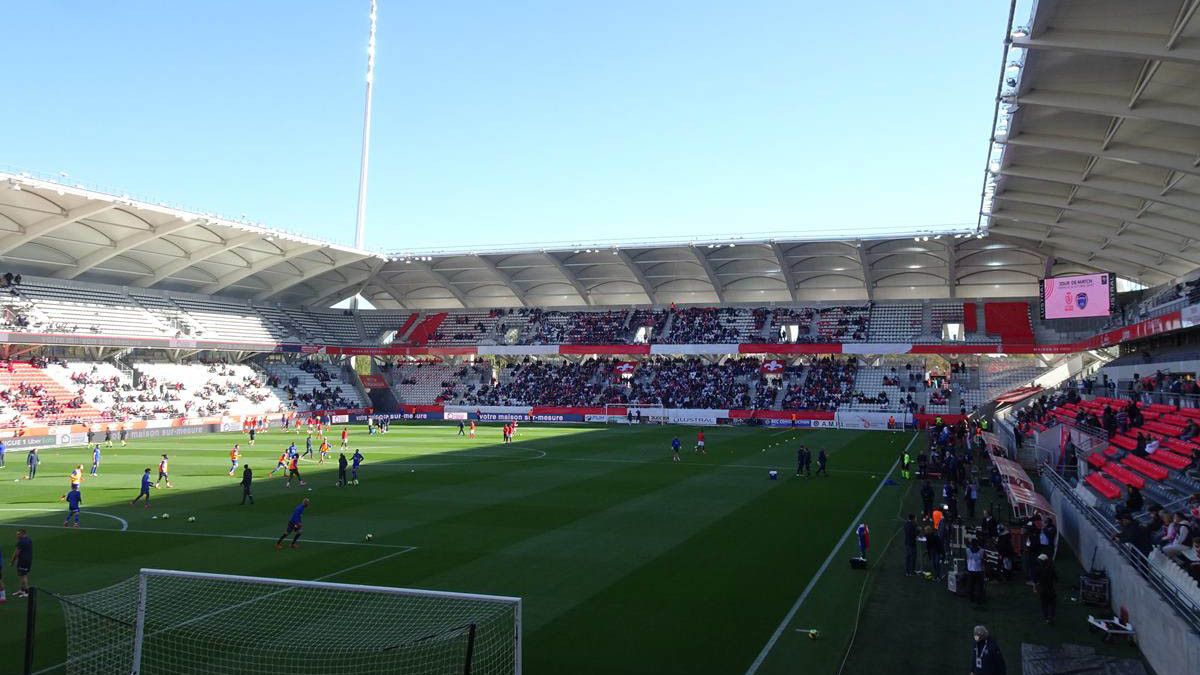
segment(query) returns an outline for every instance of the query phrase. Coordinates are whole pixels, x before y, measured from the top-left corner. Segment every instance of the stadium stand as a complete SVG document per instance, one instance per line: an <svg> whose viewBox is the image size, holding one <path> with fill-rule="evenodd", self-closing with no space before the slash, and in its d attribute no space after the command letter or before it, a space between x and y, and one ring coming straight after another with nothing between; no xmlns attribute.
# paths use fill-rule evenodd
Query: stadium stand
<svg viewBox="0 0 1200 675"><path fill-rule="evenodd" d="M314 360L306 360L293 364L289 363L269 362L264 367L270 377L269 383L277 400L287 402L293 406L315 409L363 408L368 406L359 394L357 389L323 364Z"/></svg>

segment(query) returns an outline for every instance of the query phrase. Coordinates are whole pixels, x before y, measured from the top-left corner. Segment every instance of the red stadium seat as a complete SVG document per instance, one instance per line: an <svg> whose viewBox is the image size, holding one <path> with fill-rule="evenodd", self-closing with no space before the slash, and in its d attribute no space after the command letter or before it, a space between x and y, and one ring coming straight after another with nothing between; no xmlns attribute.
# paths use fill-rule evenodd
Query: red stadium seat
<svg viewBox="0 0 1200 675"><path fill-rule="evenodd" d="M1123 435L1118 435L1111 438L1111 443L1116 446L1126 450L1133 450L1137 445L1136 439Z"/></svg>
<svg viewBox="0 0 1200 675"><path fill-rule="evenodd" d="M1087 464L1098 470L1102 469L1108 463L1100 453L1091 453L1086 458Z"/></svg>
<svg viewBox="0 0 1200 675"><path fill-rule="evenodd" d="M1121 491L1119 487L1098 473L1090 473L1085 478L1085 483L1103 497L1112 500L1120 497Z"/></svg>
<svg viewBox="0 0 1200 675"><path fill-rule="evenodd" d="M1173 469L1180 470L1187 468L1191 463L1190 459L1165 450L1160 450L1148 456L1150 459L1162 465Z"/></svg>
<svg viewBox="0 0 1200 675"><path fill-rule="evenodd" d="M1124 467L1119 464L1109 462L1104 469L1104 473L1110 477L1126 485L1140 489L1145 488L1145 479Z"/></svg>
<svg viewBox="0 0 1200 675"><path fill-rule="evenodd" d="M1121 463L1149 478L1158 481L1164 481L1168 476L1168 471L1162 466L1136 456L1128 455L1121 460Z"/></svg>

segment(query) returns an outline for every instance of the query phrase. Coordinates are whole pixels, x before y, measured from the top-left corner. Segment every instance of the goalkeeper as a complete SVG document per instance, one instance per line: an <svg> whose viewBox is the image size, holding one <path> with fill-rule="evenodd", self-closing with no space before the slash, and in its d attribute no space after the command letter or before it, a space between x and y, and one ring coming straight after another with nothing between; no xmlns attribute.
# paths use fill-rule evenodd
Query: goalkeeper
<svg viewBox="0 0 1200 675"><path fill-rule="evenodd" d="M277 541L275 546L276 550L282 549L283 541L290 535L294 535L290 547L293 548L298 548L298 539L300 538L302 529L302 517L305 510L309 503L309 498L304 498L300 504L295 508L288 522L285 532Z"/></svg>

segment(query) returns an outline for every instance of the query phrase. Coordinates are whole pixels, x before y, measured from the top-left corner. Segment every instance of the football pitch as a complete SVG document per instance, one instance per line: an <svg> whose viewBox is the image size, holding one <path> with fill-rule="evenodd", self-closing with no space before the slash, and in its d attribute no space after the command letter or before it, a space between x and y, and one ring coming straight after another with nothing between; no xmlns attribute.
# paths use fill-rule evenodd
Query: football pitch
<svg viewBox="0 0 1200 675"><path fill-rule="evenodd" d="M282 448L293 441L304 451L303 435L263 432L252 449L240 433L137 440L128 447L105 449L99 477L86 477L92 454L85 448L45 449L36 480L23 480L25 452L10 451L0 477L0 550L10 557L17 525L29 526L36 550L31 583L64 595L94 590L127 578L146 567L519 596L523 599L524 673L745 673L755 663L757 673L836 672L855 613L861 581L843 571L854 544L846 535L870 499L878 497L866 520L879 535L893 530L902 488L882 485L912 435L877 432L743 428L707 428L708 455L693 454L694 428L523 425L514 444L502 445L499 427L482 426L476 439L463 438L451 424L394 425L387 435L368 436L364 427L351 427L351 445L365 455L357 486L335 486L338 441L332 433L333 464L301 463L307 486L286 488L281 474L267 478ZM6 558L4 577L11 599L0 610L0 673L20 673L25 603L11 597L17 580ZM62 673L66 638L56 601L42 597L34 671ZM143 471L169 453L173 488L153 490L151 508L130 507ZM75 464L84 464L82 529L64 529L66 477ZM802 442L829 451L829 477L794 478L796 446ZM228 477L230 446L238 441L255 473L255 505L242 506L238 477ZM274 543L301 497L311 498L300 548L275 551ZM813 598L795 618L810 616L809 606L821 607L822 641L801 640L792 623L781 622L811 590ZM670 440L676 434L683 443L682 462L671 462ZM809 585L828 562L830 571L814 589ZM295 629L320 633L317 618ZM252 636L254 626L230 626L231 630ZM768 480L768 469L779 469L779 481Z"/></svg>

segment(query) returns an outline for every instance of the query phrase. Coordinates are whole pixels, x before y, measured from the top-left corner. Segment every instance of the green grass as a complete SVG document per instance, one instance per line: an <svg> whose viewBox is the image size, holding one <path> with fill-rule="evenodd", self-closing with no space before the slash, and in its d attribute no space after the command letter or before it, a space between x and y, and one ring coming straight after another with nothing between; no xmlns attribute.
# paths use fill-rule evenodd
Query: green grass
<svg viewBox="0 0 1200 675"><path fill-rule="evenodd" d="M256 506L239 506L240 488L226 474L228 448L240 435L228 434L141 441L106 451L100 477L84 481L84 530L62 529L66 475L75 463L91 464L86 448L47 450L36 481L18 481L24 453L9 452L9 467L0 472L0 546L10 554L16 524L31 524L36 548L33 584L64 594L99 588L153 567L513 595L524 598L526 673L744 673L911 436L828 430L710 429L708 456L685 451L682 464L669 461L669 440L677 432L689 449L693 431L669 428L524 426L517 444L501 446L497 428L481 427L479 440L460 439L451 425L393 427L387 436L370 437L357 428L351 440L367 456L358 487L336 488L334 467L302 464L311 492L265 477L290 435L268 432L243 457L256 470ZM0 610L0 672L19 672L24 603L12 600ZM859 586L854 579L811 597L806 609L826 605L825 626L852 625ZM130 508L142 469L154 465L160 452L171 454L174 489L154 491L152 509ZM39 627L37 669L61 662L65 639L54 603L47 602ZM830 478L796 479L791 476L796 442L830 449ZM276 552L272 544L301 495L312 497L301 549ZM835 664L805 672L833 672L841 655L835 642L808 644L813 664ZM794 672L796 661L771 658L760 673ZM899 499L899 488L884 488L880 500ZM767 480L767 467L781 469L779 482ZM98 512L125 518L129 529L121 533L119 522ZM825 579L842 573L840 557ZM6 568L5 580L11 592L16 578ZM366 533L372 533L374 546L362 545ZM151 518L168 511L171 520Z"/></svg>

